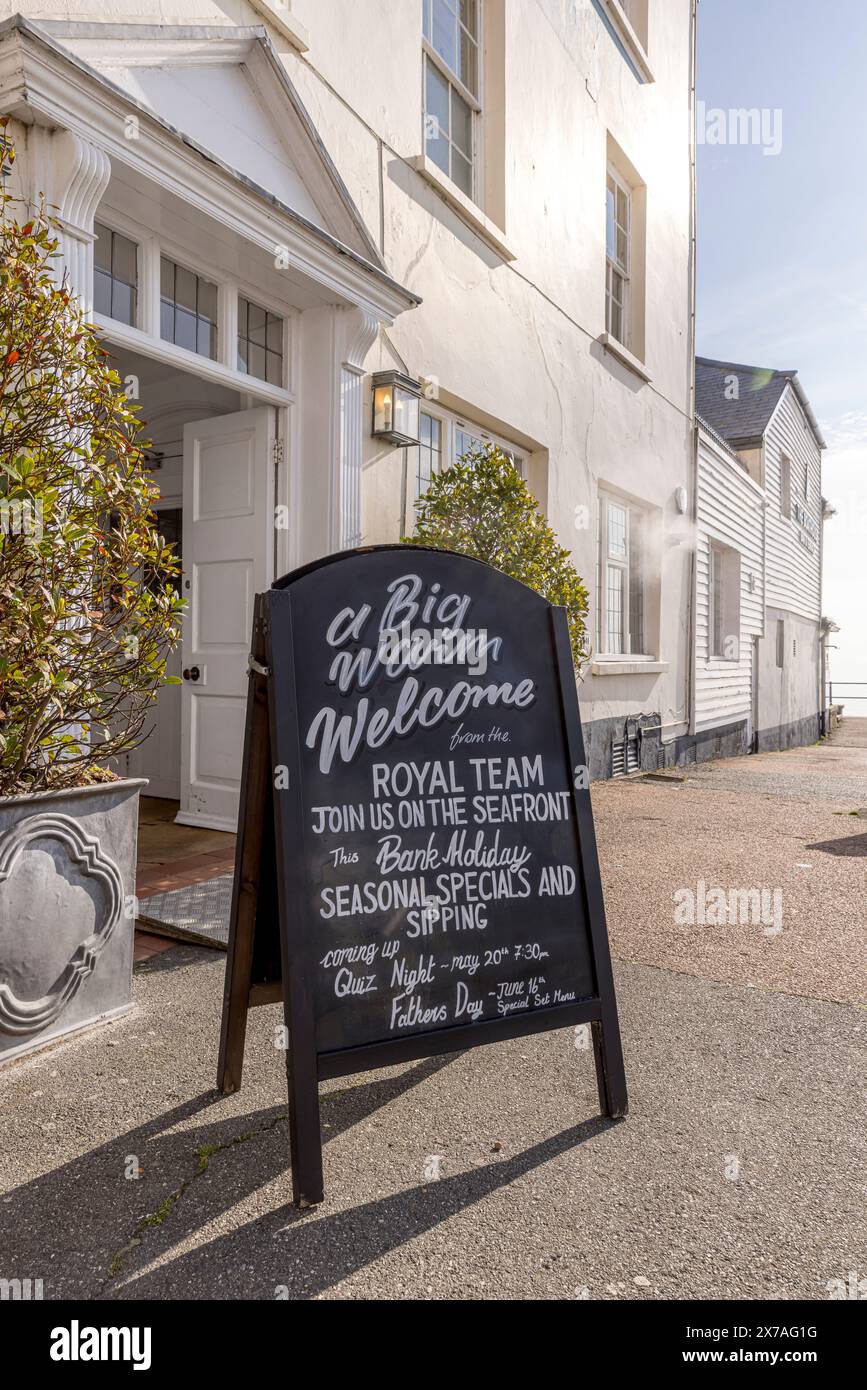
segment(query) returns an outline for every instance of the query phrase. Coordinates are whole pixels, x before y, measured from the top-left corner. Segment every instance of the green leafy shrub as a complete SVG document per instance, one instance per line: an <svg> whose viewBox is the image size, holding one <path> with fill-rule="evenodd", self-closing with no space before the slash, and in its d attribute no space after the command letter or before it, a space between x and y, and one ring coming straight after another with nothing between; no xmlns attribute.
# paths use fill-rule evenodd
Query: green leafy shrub
<svg viewBox="0 0 867 1390"><path fill-rule="evenodd" d="M566 608L574 666L578 671L588 656L586 621L588 606L587 590L575 568L569 552L561 546L515 466L495 445L470 449L456 464L434 475L427 490L416 505L417 519L412 537L405 538L405 543L454 550L485 562L534 589L552 603Z"/></svg>
<svg viewBox="0 0 867 1390"><path fill-rule="evenodd" d="M0 214L0 794L68 787L112 776L100 765L140 743L149 708L164 677L166 652L178 637L179 600L172 582L178 567L154 525L152 504L157 493L144 471L140 424L97 337L65 285L57 285L50 270L58 248L52 222L42 210L22 221L20 207L3 186ZM0 183L15 155L5 143L0 122Z"/></svg>

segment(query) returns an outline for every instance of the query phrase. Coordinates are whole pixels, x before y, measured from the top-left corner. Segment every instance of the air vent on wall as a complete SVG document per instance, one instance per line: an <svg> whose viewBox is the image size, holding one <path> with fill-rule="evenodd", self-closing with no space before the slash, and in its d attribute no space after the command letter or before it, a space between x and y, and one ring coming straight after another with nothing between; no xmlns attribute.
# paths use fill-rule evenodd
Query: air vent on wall
<svg viewBox="0 0 867 1390"><path fill-rule="evenodd" d="M637 735L616 740L612 744L612 778L622 777L639 770L639 763L638 740Z"/></svg>

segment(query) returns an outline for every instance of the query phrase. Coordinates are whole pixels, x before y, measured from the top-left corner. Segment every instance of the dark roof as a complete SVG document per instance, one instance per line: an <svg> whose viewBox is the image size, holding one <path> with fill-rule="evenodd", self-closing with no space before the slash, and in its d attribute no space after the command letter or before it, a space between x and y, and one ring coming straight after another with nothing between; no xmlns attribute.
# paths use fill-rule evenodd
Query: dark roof
<svg viewBox="0 0 867 1390"><path fill-rule="evenodd" d="M696 361L696 411L731 445L743 445L760 441L787 385L796 381L796 370L778 370L698 357ZM737 378L737 398L732 398L731 377Z"/></svg>
<svg viewBox="0 0 867 1390"><path fill-rule="evenodd" d="M793 388L820 449L827 447L814 412L795 369L782 370L696 357L696 414L734 449L760 444L772 416L787 385ZM738 397L731 399L731 377L737 377Z"/></svg>

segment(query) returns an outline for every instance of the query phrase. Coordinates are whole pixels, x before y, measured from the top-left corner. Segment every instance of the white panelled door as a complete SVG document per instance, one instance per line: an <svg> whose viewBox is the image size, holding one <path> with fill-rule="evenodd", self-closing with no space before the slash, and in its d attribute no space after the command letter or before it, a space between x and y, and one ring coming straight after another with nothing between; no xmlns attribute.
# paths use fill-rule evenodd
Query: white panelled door
<svg viewBox="0 0 867 1390"><path fill-rule="evenodd" d="M274 408L264 406L188 424L184 427L183 554L185 609L182 645L181 803L178 822L235 831L237 822L247 683L246 671L255 594L271 584L274 525L273 494Z"/></svg>

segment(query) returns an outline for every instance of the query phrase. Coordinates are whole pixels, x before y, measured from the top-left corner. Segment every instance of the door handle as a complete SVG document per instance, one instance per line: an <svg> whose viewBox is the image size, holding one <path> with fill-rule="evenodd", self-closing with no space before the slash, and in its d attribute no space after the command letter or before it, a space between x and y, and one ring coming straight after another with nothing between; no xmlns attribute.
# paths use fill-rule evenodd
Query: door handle
<svg viewBox="0 0 867 1390"><path fill-rule="evenodd" d="M198 666L194 665L193 667L184 669L182 673L183 679L187 681L196 682L199 680L201 672Z"/></svg>

